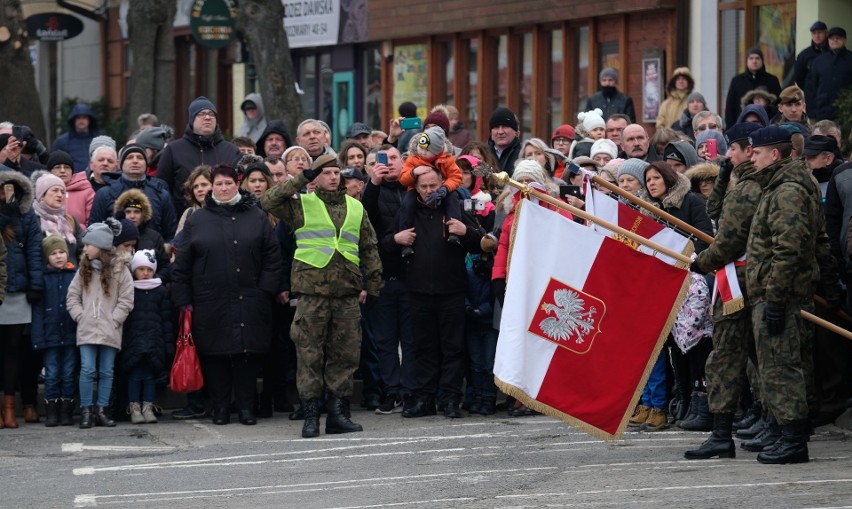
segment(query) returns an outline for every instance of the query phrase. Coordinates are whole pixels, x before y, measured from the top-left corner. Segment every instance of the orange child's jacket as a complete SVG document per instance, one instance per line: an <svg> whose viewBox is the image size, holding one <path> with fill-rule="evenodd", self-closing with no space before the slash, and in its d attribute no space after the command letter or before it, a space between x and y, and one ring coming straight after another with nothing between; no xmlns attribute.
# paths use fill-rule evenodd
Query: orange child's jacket
<svg viewBox="0 0 852 509"><path fill-rule="evenodd" d="M430 162L423 159L415 154L409 155L405 161L400 176L399 182L410 190L414 188L415 180L412 173L414 169L420 166L429 166L437 168L443 176L445 185L450 192L454 191L462 182L462 173L455 161L455 158L443 151L436 159Z"/></svg>

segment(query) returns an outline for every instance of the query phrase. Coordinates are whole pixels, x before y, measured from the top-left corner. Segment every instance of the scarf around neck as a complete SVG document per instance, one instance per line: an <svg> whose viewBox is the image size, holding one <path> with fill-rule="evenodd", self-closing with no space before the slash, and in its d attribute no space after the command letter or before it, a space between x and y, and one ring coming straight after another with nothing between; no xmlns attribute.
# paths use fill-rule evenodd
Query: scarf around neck
<svg viewBox="0 0 852 509"><path fill-rule="evenodd" d="M134 280L133 284L136 289L145 290L152 290L162 285L162 281L159 277L146 280Z"/></svg>
<svg viewBox="0 0 852 509"><path fill-rule="evenodd" d="M69 245L76 244L76 239L74 230L65 214L67 209L64 205L60 207L56 208L51 207L41 200L34 201L33 207L40 220L41 230L47 235L57 235L63 238Z"/></svg>

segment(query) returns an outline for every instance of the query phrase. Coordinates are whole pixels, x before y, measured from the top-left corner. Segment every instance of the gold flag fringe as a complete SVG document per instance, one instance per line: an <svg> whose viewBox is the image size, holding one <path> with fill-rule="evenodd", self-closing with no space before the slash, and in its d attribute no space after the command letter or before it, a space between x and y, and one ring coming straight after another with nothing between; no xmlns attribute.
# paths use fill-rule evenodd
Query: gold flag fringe
<svg viewBox="0 0 852 509"><path fill-rule="evenodd" d="M738 297L728 302L723 302L723 316L726 316L741 310L745 308L745 301L743 297Z"/></svg>

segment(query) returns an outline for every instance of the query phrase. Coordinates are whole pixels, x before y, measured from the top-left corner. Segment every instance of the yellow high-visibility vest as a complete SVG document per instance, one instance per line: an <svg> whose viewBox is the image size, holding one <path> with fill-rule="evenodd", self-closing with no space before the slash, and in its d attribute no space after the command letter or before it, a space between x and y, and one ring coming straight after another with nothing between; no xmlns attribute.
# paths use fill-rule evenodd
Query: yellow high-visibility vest
<svg viewBox="0 0 852 509"><path fill-rule="evenodd" d="M345 196L347 212L344 222L338 234L335 226L329 215L324 202L314 192L300 195L304 219L304 225L295 231L296 247L294 258L314 267L323 268L329 263L335 251L339 252L348 260L360 266L359 248L360 228L364 212L363 205L357 200L349 196Z"/></svg>

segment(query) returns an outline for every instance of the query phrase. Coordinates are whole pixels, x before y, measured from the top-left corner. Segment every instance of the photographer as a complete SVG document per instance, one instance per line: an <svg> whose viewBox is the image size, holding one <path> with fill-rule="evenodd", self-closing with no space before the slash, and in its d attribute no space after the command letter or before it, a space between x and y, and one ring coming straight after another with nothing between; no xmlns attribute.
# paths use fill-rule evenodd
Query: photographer
<svg viewBox="0 0 852 509"><path fill-rule="evenodd" d="M0 126L0 158L0 164L30 177L34 171L44 169L42 158L46 159L48 155L45 147L41 141L37 139L31 129L26 126L15 126L8 122L2 122ZM36 157L32 161L30 157Z"/></svg>

